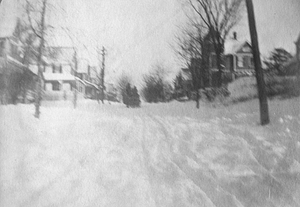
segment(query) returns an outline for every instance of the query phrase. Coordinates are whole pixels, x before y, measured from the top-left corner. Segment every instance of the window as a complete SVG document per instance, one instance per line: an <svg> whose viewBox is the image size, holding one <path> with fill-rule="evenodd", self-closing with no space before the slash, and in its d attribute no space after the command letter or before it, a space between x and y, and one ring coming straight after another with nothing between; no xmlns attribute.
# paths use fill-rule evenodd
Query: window
<svg viewBox="0 0 300 207"><path fill-rule="evenodd" d="M53 64L52 67L52 73L61 73L61 69L60 66L57 66Z"/></svg>
<svg viewBox="0 0 300 207"><path fill-rule="evenodd" d="M11 54L13 57L17 57L18 55L18 48L15 44L11 44Z"/></svg>
<svg viewBox="0 0 300 207"><path fill-rule="evenodd" d="M52 84L52 90L55 91L59 91L60 89L60 84L57 82L53 83Z"/></svg>
<svg viewBox="0 0 300 207"><path fill-rule="evenodd" d="M249 64L250 60L249 57L245 56L243 58L243 65L244 67L248 67L250 63Z"/></svg>
<svg viewBox="0 0 300 207"><path fill-rule="evenodd" d="M216 68L217 66L216 55L215 54L211 54L210 57L209 62L210 68Z"/></svg>
<svg viewBox="0 0 300 207"><path fill-rule="evenodd" d="M243 61L243 57L238 56L237 59L237 63L238 67L244 67Z"/></svg>
<svg viewBox="0 0 300 207"><path fill-rule="evenodd" d="M253 57L250 57L250 67L254 67L254 61Z"/></svg>

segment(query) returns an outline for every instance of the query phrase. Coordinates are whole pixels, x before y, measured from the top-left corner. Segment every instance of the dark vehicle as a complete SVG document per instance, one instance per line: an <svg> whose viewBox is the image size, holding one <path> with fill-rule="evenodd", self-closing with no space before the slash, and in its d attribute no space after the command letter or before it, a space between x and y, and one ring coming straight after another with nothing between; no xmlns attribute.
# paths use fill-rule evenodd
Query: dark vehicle
<svg viewBox="0 0 300 207"><path fill-rule="evenodd" d="M123 103L128 107L126 108L133 107L140 107L141 102L140 100L140 96L139 96L137 88L134 86L132 89L129 83L126 88L126 90L124 94L123 95Z"/></svg>

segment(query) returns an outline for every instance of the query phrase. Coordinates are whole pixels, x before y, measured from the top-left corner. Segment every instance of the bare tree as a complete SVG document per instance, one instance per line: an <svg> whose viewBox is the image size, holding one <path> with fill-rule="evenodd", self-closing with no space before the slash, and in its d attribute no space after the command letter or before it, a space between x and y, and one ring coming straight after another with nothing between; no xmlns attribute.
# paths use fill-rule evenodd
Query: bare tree
<svg viewBox="0 0 300 207"><path fill-rule="evenodd" d="M153 103L160 102L164 102L170 100L171 92L171 87L166 78L167 78L169 72L162 63L158 63L154 65L153 64L152 70L148 73L143 76L143 86L141 92L145 101L150 102L155 102Z"/></svg>
<svg viewBox="0 0 300 207"><path fill-rule="evenodd" d="M42 73L43 55L45 48L45 39L47 27L46 24L46 15L48 3L47 0L34 1L34 2L27 0L26 1L26 11L29 23L31 28L34 33L39 39L39 43L37 56L38 76L38 80L36 86L35 107L35 117L39 119L40 113L40 106L42 91Z"/></svg>
<svg viewBox="0 0 300 207"><path fill-rule="evenodd" d="M192 19L190 17L190 23L187 27L187 28L182 29L181 33L180 35L176 37L177 41L176 44L175 51L183 62L185 66L185 67L189 69L191 73L193 85L193 89L195 90L196 94L196 107L199 108L199 100L200 96L199 94L199 90L201 87L201 76L203 75L200 71L200 67L195 67L194 61L201 60L202 56L203 33L204 29L203 24L196 22Z"/></svg>
<svg viewBox="0 0 300 207"><path fill-rule="evenodd" d="M192 9L195 13L197 20L203 23L207 30L207 34L210 38L213 44L216 55L216 59L218 71L218 85L221 86L222 82L222 70L224 66L222 56L224 52L224 45L226 38L233 27L239 22L242 5L243 0L188 0L190 4Z"/></svg>
<svg viewBox="0 0 300 207"><path fill-rule="evenodd" d="M122 73L122 75L118 78L117 83L117 89L120 95L123 97L126 91L126 87L128 84L132 85L132 81L131 77L124 73Z"/></svg>
<svg viewBox="0 0 300 207"><path fill-rule="evenodd" d="M264 63L267 67L269 73L272 74L278 74L279 76L283 76L287 74L288 71L285 70L283 66L285 63L293 57L291 54L284 49L282 48L274 48L274 49L270 54L268 58L263 61Z"/></svg>
<svg viewBox="0 0 300 207"><path fill-rule="evenodd" d="M78 56L78 52L77 45L79 44L78 42L78 38L74 37L70 29L66 27L63 27L61 28L69 38L71 40L73 47L73 56L71 64L72 70L74 74L74 79L73 96L73 106L75 110L77 106L77 101L78 97L77 96L78 88L77 81L78 63L79 61Z"/></svg>
<svg viewBox="0 0 300 207"><path fill-rule="evenodd" d="M175 51L179 57L183 62L183 63L188 69L190 66L191 58L194 58L201 57L202 34L201 29L196 27L199 26L195 24L191 24L186 27L181 29L181 34L177 35L176 38L176 44Z"/></svg>

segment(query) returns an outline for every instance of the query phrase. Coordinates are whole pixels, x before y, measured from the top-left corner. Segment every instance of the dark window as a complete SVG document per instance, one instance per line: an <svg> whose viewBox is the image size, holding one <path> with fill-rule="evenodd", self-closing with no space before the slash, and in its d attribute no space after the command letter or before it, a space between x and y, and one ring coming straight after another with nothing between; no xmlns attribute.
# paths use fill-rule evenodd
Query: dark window
<svg viewBox="0 0 300 207"><path fill-rule="evenodd" d="M53 83L52 84L52 90L55 91L59 91L60 89L60 84L57 82Z"/></svg>
<svg viewBox="0 0 300 207"><path fill-rule="evenodd" d="M211 54L210 57L210 63L209 61L210 65L210 68L216 68L217 66L216 55L215 54Z"/></svg>
<svg viewBox="0 0 300 207"><path fill-rule="evenodd" d="M6 42L2 41L0 43L0 57L3 57L4 55L5 47L5 43Z"/></svg>
<svg viewBox="0 0 300 207"><path fill-rule="evenodd" d="M15 58L18 56L18 48L15 44L11 44L11 56Z"/></svg>
<svg viewBox="0 0 300 207"><path fill-rule="evenodd" d="M52 67L52 72L55 73L62 73L62 67L61 66L57 66L53 64Z"/></svg>
<svg viewBox="0 0 300 207"><path fill-rule="evenodd" d="M248 67L249 65L248 61L249 63L249 57L245 56L243 58L243 65L244 67Z"/></svg>
<svg viewBox="0 0 300 207"><path fill-rule="evenodd" d="M250 67L254 67L254 61L253 57L250 57Z"/></svg>

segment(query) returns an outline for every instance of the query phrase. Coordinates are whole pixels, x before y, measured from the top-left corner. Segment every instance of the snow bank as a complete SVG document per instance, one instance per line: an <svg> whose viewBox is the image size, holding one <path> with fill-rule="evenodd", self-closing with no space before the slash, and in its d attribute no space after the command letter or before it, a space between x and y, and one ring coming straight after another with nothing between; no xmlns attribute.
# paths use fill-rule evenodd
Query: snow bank
<svg viewBox="0 0 300 207"><path fill-rule="evenodd" d="M232 82L228 85L228 89L230 92L230 98L235 101L249 100L254 98L257 97L257 90L256 81L255 77L241 77L243 78L238 78L238 79Z"/></svg>
<svg viewBox="0 0 300 207"><path fill-rule="evenodd" d="M220 206L224 207L241 206L298 206L300 202L300 179L299 174L300 144L300 115L299 98L288 100L274 100L270 102L271 125L263 127L259 126L258 102L254 100L231 106L214 108L201 102L199 111L195 107L195 103L191 102L180 103L176 102L156 104L144 104L141 108L129 109L122 104L99 104L95 101L79 99L77 108L73 110L72 101L43 102L41 109L41 120L36 120L33 115L34 105L0 106L0 206L129 206L163 206Z"/></svg>

